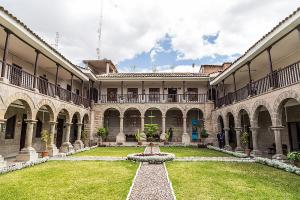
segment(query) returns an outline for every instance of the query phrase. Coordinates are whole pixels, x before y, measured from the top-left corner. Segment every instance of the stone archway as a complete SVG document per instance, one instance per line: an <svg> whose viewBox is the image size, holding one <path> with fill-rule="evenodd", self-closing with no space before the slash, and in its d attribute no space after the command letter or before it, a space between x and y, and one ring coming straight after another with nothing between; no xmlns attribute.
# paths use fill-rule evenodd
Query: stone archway
<svg viewBox="0 0 300 200"><path fill-rule="evenodd" d="M170 137L170 141L175 142L182 142L182 137L185 132L186 134L186 129L185 131L186 125L184 128L183 117L187 117L182 115L184 114L183 113L181 109L177 107L171 107L173 108L169 108L166 112L166 131L170 130L171 128L173 133L171 139Z"/></svg>
<svg viewBox="0 0 300 200"><path fill-rule="evenodd" d="M108 133L108 137L107 137L106 141L111 142L115 142L118 134L120 133L120 120L121 114L123 118L123 115L120 111L115 108L108 108L104 111L103 116L104 114L103 127L107 129Z"/></svg>
<svg viewBox="0 0 300 200"><path fill-rule="evenodd" d="M201 132L204 128L204 114L202 110L198 108L192 108L188 110L186 114L187 132L190 137L192 142L199 142L201 139Z"/></svg>

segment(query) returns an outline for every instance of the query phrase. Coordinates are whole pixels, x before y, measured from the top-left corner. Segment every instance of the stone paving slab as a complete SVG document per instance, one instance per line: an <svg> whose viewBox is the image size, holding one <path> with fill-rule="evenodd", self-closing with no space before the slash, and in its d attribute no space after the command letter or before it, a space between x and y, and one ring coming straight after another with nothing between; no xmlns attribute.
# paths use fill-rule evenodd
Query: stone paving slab
<svg viewBox="0 0 300 200"><path fill-rule="evenodd" d="M154 164L142 163L136 176L132 187L130 191L127 199L132 200L175 200L169 181L165 167L163 164ZM159 152L159 147L153 147L153 153ZM145 153L151 152L149 147L145 148Z"/></svg>
<svg viewBox="0 0 300 200"><path fill-rule="evenodd" d="M183 157L181 158L175 158L174 161L209 161L226 162L255 162L255 160L254 159L246 158L242 158L226 157Z"/></svg>
<svg viewBox="0 0 300 200"><path fill-rule="evenodd" d="M49 159L51 160L55 160L72 161L117 161L126 160L126 157L106 157L92 156L88 156L86 157L53 157Z"/></svg>

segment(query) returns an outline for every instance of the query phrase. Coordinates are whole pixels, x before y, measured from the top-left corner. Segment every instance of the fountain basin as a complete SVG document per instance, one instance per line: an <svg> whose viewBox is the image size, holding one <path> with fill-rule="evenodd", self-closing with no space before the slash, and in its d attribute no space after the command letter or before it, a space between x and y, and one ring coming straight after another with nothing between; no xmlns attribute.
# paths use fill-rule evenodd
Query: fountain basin
<svg viewBox="0 0 300 200"><path fill-rule="evenodd" d="M147 162L151 164L159 164L167 161L171 161L175 159L175 155L170 153L166 153L160 152L162 153L151 153L153 154L147 153L142 153L130 154L127 156L127 160L129 160L139 162Z"/></svg>

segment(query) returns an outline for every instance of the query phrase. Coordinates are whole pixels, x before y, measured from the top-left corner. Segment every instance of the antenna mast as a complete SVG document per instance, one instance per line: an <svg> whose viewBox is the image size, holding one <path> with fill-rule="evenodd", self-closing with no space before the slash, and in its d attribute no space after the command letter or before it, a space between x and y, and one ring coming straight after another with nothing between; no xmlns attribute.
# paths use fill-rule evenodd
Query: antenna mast
<svg viewBox="0 0 300 200"><path fill-rule="evenodd" d="M100 18L99 22L98 33L98 47L96 48L97 58L99 61L101 58L101 43L102 29L103 13L103 0L101 0Z"/></svg>

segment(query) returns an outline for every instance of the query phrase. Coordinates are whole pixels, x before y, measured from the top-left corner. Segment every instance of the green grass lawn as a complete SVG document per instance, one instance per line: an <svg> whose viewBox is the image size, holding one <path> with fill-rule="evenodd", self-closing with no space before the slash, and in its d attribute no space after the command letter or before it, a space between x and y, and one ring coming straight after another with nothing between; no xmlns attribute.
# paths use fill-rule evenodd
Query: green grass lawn
<svg viewBox="0 0 300 200"><path fill-rule="evenodd" d="M171 162L166 164L175 192L177 199L226 199L230 200L235 199L273 199L300 199L300 176L289 173L273 168L255 163L235 163L213 162Z"/></svg>
<svg viewBox="0 0 300 200"><path fill-rule="evenodd" d="M132 183L135 174L138 167L137 163L122 161L107 162L101 161L82 161L78 162L62 161L49 161L47 163L6 174L0 176L0 199L6 200L23 199L34 199L38 200L49 199L117 199L126 199L127 194Z"/></svg>
<svg viewBox="0 0 300 200"><path fill-rule="evenodd" d="M136 153L140 153L144 152L144 147L99 147L86 151L82 152L72 155L73 156L79 157L88 156L95 156L112 157L125 157L129 154Z"/></svg>
<svg viewBox="0 0 300 200"><path fill-rule="evenodd" d="M220 152L214 150L206 149L202 149L195 147L160 147L160 151L162 152L166 152L175 154L176 157L232 157L231 155Z"/></svg>

